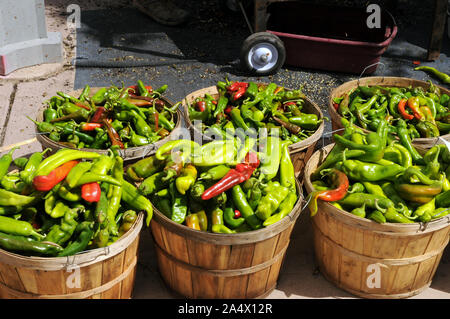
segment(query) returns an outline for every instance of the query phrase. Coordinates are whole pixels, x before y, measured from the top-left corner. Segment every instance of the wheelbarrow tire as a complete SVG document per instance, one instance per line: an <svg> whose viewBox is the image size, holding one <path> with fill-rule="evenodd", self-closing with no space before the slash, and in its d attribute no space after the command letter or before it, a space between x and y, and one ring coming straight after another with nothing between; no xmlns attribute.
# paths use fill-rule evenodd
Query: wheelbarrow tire
<svg viewBox="0 0 450 319"><path fill-rule="evenodd" d="M276 73L283 65L286 58L286 51L283 43L278 36L268 32L259 32L251 35L244 40L240 53L240 63L242 68L247 72L257 75L268 75Z"/></svg>

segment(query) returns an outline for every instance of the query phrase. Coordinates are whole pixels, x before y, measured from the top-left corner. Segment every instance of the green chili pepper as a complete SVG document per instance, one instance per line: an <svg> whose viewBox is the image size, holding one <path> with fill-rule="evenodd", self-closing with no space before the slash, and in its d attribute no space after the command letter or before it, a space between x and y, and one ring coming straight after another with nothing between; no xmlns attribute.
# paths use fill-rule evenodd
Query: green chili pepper
<svg viewBox="0 0 450 319"><path fill-rule="evenodd" d="M289 143L284 142L282 145L280 163L280 181L281 185L295 191L296 186L296 182L295 171L289 152Z"/></svg>
<svg viewBox="0 0 450 319"><path fill-rule="evenodd" d="M372 194L364 193L353 193L351 194L347 194L342 200L336 201L340 204L344 206L357 207L361 207L365 202L366 208L377 209L376 202L379 207L387 208L395 205L390 199L376 195Z"/></svg>
<svg viewBox="0 0 450 319"><path fill-rule="evenodd" d="M66 176L65 180L69 187L69 188L73 188L77 185L78 181L84 174L90 170L93 164L89 161L82 161L72 168L68 175Z"/></svg>
<svg viewBox="0 0 450 319"><path fill-rule="evenodd" d="M225 176L231 168L224 164L220 164L213 167L209 169L205 172L201 173L199 179L204 180L218 180Z"/></svg>
<svg viewBox="0 0 450 319"><path fill-rule="evenodd" d="M0 179L4 177L8 171L10 166L12 162L13 161L12 156L15 150L19 148L17 147L13 147L8 153L4 155L0 158Z"/></svg>
<svg viewBox="0 0 450 319"><path fill-rule="evenodd" d="M37 169L40 163L41 163L46 152L50 150L49 147L42 152L36 152L31 155L26 165L20 173L20 176L23 181L28 184L31 184L34 177Z"/></svg>
<svg viewBox="0 0 450 319"><path fill-rule="evenodd" d="M355 215L362 218L365 218L366 214L366 210L365 208L366 204L364 202L363 205L360 207L354 208L351 212L351 214Z"/></svg>
<svg viewBox="0 0 450 319"><path fill-rule="evenodd" d="M286 197L289 192L288 188L281 185L277 182L270 182L265 190L267 194L263 197L258 205L257 209L255 213L259 218L263 221L267 219L277 210L281 203Z"/></svg>
<svg viewBox="0 0 450 319"><path fill-rule="evenodd" d="M65 243L69 240L76 228L79 223L75 220L78 216L79 209L77 208L67 210L60 223L52 226L44 239L45 241L49 241L61 245Z"/></svg>
<svg viewBox="0 0 450 319"><path fill-rule="evenodd" d="M120 206L122 195L123 190L121 186L110 185L110 196L108 196L108 200L107 217L108 223L109 233L115 236L118 234L118 228L115 222L115 218ZM122 183L123 181L123 159L119 156L115 156L115 162L113 167L112 176Z"/></svg>
<svg viewBox="0 0 450 319"><path fill-rule="evenodd" d="M137 218L137 214L136 211L132 210L128 210L123 213L122 223L119 229L119 236L121 236L128 231L129 231L135 222Z"/></svg>
<svg viewBox="0 0 450 319"><path fill-rule="evenodd" d="M94 234L93 223L88 221L84 221L77 226L73 235L77 235L76 239L66 246L63 251L59 252L57 256L60 257L67 256L71 256L84 251L87 247Z"/></svg>
<svg viewBox="0 0 450 319"><path fill-rule="evenodd" d="M50 123L51 121L56 119L57 117L58 119L58 114L57 110L54 109L50 107L47 107L43 112L44 118L44 122Z"/></svg>
<svg viewBox="0 0 450 319"><path fill-rule="evenodd" d="M171 183L169 186L169 191L171 195L172 211L171 220L180 224L184 222L186 217L187 211L187 202L186 197L181 194L180 194L176 188L175 183Z"/></svg>
<svg viewBox="0 0 450 319"><path fill-rule="evenodd" d="M234 124L238 127L239 127L245 130L243 131L248 131L249 129L249 127L242 117L241 115L241 111L237 108L233 108L230 113L232 119Z"/></svg>
<svg viewBox="0 0 450 319"><path fill-rule="evenodd" d="M229 227L232 229L234 229L238 227L244 223L245 222L245 218L241 217L237 218L235 218L235 212L232 207L227 207L224 209L224 213L223 215L224 221L227 225Z"/></svg>
<svg viewBox="0 0 450 319"><path fill-rule="evenodd" d="M234 230L229 229L229 228L222 224L214 224L211 229L213 233L217 233L230 234L236 233L236 231Z"/></svg>
<svg viewBox="0 0 450 319"><path fill-rule="evenodd" d="M263 175L266 180L272 180L277 174L280 166L281 154L281 140L277 137L269 135L266 140L267 141L265 145L264 154L264 159L260 166L260 171Z"/></svg>
<svg viewBox="0 0 450 319"><path fill-rule="evenodd" d="M427 66L418 66L420 67L416 67L414 70L418 71L419 70L433 75L446 84L450 84L450 77L448 74L441 72L435 68Z"/></svg>
<svg viewBox="0 0 450 319"><path fill-rule="evenodd" d="M404 120L400 119L397 122L397 134L399 138L401 143L410 153L414 162L419 164L424 162L422 157L415 148L412 144L407 127L406 123Z"/></svg>
<svg viewBox="0 0 450 319"><path fill-rule="evenodd" d="M142 194L146 196L148 196L168 186L170 182L170 180L164 180L165 175L166 176L165 172L158 172L144 179L144 181L140 184L139 189Z"/></svg>
<svg viewBox="0 0 450 319"><path fill-rule="evenodd" d="M373 212L369 214L367 218L372 220L378 223L386 223L386 218L383 214L383 213L377 210L374 210Z"/></svg>
<svg viewBox="0 0 450 319"><path fill-rule="evenodd" d="M365 188L363 184L359 182L355 182L357 183L352 184L347 191L349 193L363 193L365 190Z"/></svg>
<svg viewBox="0 0 450 319"><path fill-rule="evenodd" d="M159 160L153 155L140 160L133 164L127 167L127 174L131 179L135 181L139 181L148 177L152 175L162 168L164 164L164 160Z"/></svg>
<svg viewBox="0 0 450 319"><path fill-rule="evenodd" d="M0 206L25 206L31 203L36 199L36 195L32 194L29 196L17 194L13 192L2 189L0 189Z"/></svg>
<svg viewBox="0 0 450 319"><path fill-rule="evenodd" d="M239 184L232 188L232 199L235 206L241 213L244 218L249 225L254 229L259 229L262 225L261 221L255 214L253 210L250 206L246 198L246 196Z"/></svg>
<svg viewBox="0 0 450 319"><path fill-rule="evenodd" d="M296 192L290 191L286 197L281 203L279 206L280 208L277 213L276 213L272 215L263 222L263 226L267 227L281 220L285 217L291 212L295 205L297 201L298 196L297 198Z"/></svg>
<svg viewBox="0 0 450 319"><path fill-rule="evenodd" d="M123 190L122 196L122 200L126 203L131 207L139 211L144 211L147 213L146 220L146 225L149 226L151 220L153 215L153 208L151 203L146 197L142 196L138 189L134 186L125 180L124 180L122 184Z"/></svg>
<svg viewBox="0 0 450 319"><path fill-rule="evenodd" d="M81 196L80 191L79 189L74 192L75 191L71 191L65 186L68 184L63 183L58 189L58 193L59 197L68 201L75 202L77 202L81 200Z"/></svg>
<svg viewBox="0 0 450 319"><path fill-rule="evenodd" d="M435 209L433 213L431 215L431 219L437 219L445 216L449 214L450 208L447 208L442 207Z"/></svg>
<svg viewBox="0 0 450 319"><path fill-rule="evenodd" d="M3 233L0 233L0 246L4 249L10 251L19 251L38 255L51 256L55 256L64 249L60 246L52 243L48 243L32 240L22 236L11 235Z"/></svg>
<svg viewBox="0 0 450 319"><path fill-rule="evenodd" d="M310 113L312 114L303 114L299 116L289 117L289 122L298 126L299 126L304 129L309 130L315 130L319 125L322 121L323 120L319 120L318 116L316 114Z"/></svg>
<svg viewBox="0 0 450 319"><path fill-rule="evenodd" d="M122 109L123 110L128 111L134 111L144 120L148 119L147 118L144 112L137 106L129 102L127 99L123 98L119 100L119 104ZM133 112L131 113L134 114Z"/></svg>
<svg viewBox="0 0 450 319"><path fill-rule="evenodd" d="M374 182L382 180L393 179L399 174L405 171L405 168L397 164L393 163L388 166L375 163L369 163L357 160L346 160L335 167L344 172L349 178L363 182Z"/></svg>
<svg viewBox="0 0 450 319"><path fill-rule="evenodd" d="M48 157L41 162L38 167L35 175L46 175L56 168L70 161L84 158L85 159L92 159L100 157L100 154L93 152L88 152L76 150L64 149Z"/></svg>
<svg viewBox="0 0 450 319"><path fill-rule="evenodd" d="M379 160L383 158L384 150L383 140L378 134L374 132L370 132L366 138L368 144L359 144L349 140L342 136L335 133L333 136L337 144L341 144L342 146L347 147L354 150L364 150L365 154L357 158L362 161L374 162Z"/></svg>
<svg viewBox="0 0 450 319"><path fill-rule="evenodd" d="M394 94L394 95L390 97L389 104L389 113L395 117L400 117L400 115L398 112L398 104L403 97L399 94Z"/></svg>
<svg viewBox="0 0 450 319"><path fill-rule="evenodd" d="M4 216L0 216L0 232L14 235L27 236L32 236L38 239L41 239L45 237L44 235L40 234L34 230L33 226L28 222L21 220L16 220L16 219Z"/></svg>
<svg viewBox="0 0 450 319"><path fill-rule="evenodd" d="M112 185L121 186L121 182L114 178L108 175L99 175L94 173L88 172L85 173L85 174L80 177L75 185L75 187L77 187L86 184L96 182L105 182Z"/></svg>

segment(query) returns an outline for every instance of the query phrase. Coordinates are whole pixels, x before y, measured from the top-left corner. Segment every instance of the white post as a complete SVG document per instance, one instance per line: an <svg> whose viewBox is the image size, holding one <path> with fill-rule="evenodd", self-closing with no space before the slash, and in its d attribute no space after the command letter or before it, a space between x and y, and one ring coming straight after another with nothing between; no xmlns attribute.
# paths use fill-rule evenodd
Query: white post
<svg viewBox="0 0 450 319"><path fill-rule="evenodd" d="M44 0L0 0L0 75L6 75L17 69L29 66L45 63L56 63L62 61L61 33L57 32L47 32L46 28Z"/></svg>

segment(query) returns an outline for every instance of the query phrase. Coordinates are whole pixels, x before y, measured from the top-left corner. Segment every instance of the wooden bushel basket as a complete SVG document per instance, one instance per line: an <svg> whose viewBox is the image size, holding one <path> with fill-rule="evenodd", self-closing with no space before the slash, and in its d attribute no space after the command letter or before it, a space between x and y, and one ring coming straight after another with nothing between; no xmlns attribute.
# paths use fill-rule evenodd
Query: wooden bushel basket
<svg viewBox="0 0 450 319"><path fill-rule="evenodd" d="M168 136L154 143L142 146L132 147L124 149L119 149L118 151L121 157L126 161L134 160L153 155L160 146L171 140L171 137L175 135L181 126L181 122L182 112L178 108L175 117L175 126ZM50 154L54 153L59 150L65 148L72 148L61 144L52 140L45 135L40 133L36 127L36 137L44 149L49 148L52 150ZM104 154L109 154L107 149L101 150L103 149L82 148L81 151L89 151ZM43 112L46 108L41 108L37 115L37 121L43 121ZM80 96L82 89L67 93L72 96ZM160 100L163 100L168 107L172 107L174 104L162 96ZM95 87L96 88L91 88L90 93L91 96L101 88Z"/></svg>
<svg viewBox="0 0 450 319"><path fill-rule="evenodd" d="M299 198L291 213L282 220L265 228L248 232L232 234L219 234L194 230L174 222L169 219L156 209L150 225L156 251L159 271L166 284L179 295L189 298L201 298L234 299L263 297L272 291L276 285L284 257L290 241L290 236L296 221L301 212L302 201L300 185L297 181L297 190L299 194Z"/></svg>
<svg viewBox="0 0 450 319"><path fill-rule="evenodd" d="M143 223L143 216L141 212L132 228L113 244L107 247L94 249L68 257L29 257L16 254L0 249L0 298L41 299L127 299L131 298L135 280L136 267L138 255L138 248L140 233Z"/></svg>
<svg viewBox="0 0 450 319"><path fill-rule="evenodd" d="M450 215L425 224L421 223L408 224L386 223L380 224L365 218L358 217L348 212L339 209L329 203L318 200L318 212L312 219L314 237L315 257L321 273L327 279L338 287L355 295L367 298L406 298L418 294L430 286L433 277L439 264L443 252L449 241L450 229ZM331 144L313 154L306 166L304 183L308 194L313 191L310 176L331 150L335 144Z"/></svg>
<svg viewBox="0 0 450 319"><path fill-rule="evenodd" d="M331 120L333 131L344 128L341 122L342 116L337 112L333 106L333 99L342 96L349 91L358 87L359 86L376 86L376 85L384 87L388 86L401 87L421 87L427 91L430 85L430 83L410 78L398 77L366 77L356 80L348 81L334 89L330 94L328 106L328 110ZM438 137L433 138L416 138L412 141L414 145L426 148L432 147L436 144ZM436 85L440 89L441 93L450 95L450 90L440 86ZM450 141L450 134L441 135L442 138ZM369 131L362 129L366 132ZM354 124L358 126L358 123Z"/></svg>
<svg viewBox="0 0 450 319"><path fill-rule="evenodd" d="M311 100L307 97L303 97L305 102L303 108L306 113L312 113L317 115L322 121L316 131L309 137L299 142L290 145L289 150L296 172L297 177L298 177L308 159L313 153L316 143L322 136L324 129L323 114L320 108ZM190 130L194 140L201 140L204 142L208 142L212 141L212 138L206 135L197 127L191 122L189 115L188 105L192 103L197 97L204 97L205 94L210 94L212 97L217 98L219 94L216 86L211 86L192 92L186 96L183 101L183 111L186 124L189 129Z"/></svg>

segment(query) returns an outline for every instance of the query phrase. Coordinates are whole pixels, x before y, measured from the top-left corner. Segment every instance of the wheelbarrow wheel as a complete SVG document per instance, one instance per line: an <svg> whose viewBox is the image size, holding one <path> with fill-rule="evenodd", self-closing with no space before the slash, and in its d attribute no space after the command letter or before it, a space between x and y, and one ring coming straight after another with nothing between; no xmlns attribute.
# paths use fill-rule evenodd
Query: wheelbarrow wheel
<svg viewBox="0 0 450 319"><path fill-rule="evenodd" d="M246 39L245 39L241 48L240 57L241 66L246 71L258 75L268 75L276 73L284 64L286 57L286 51L283 42L275 35L268 32L259 32L251 35Z"/></svg>

